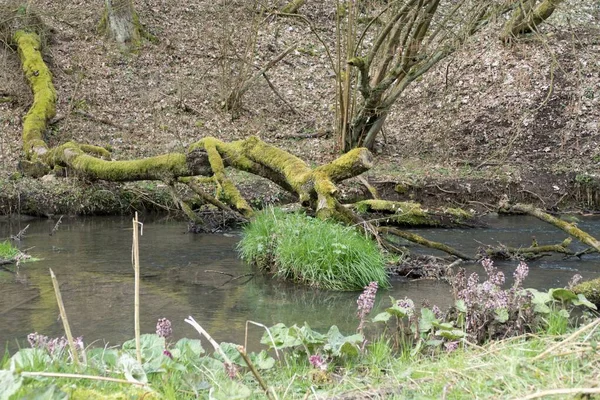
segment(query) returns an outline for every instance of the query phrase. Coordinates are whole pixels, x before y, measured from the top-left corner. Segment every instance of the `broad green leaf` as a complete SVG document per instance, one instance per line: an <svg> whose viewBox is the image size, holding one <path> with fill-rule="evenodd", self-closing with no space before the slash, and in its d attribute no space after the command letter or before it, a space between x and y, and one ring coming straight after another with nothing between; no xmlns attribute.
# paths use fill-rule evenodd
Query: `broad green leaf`
<svg viewBox="0 0 600 400"><path fill-rule="evenodd" d="M223 342L219 344L221 349L229 359L232 363L243 366L246 366L246 364L238 350L237 351L238 345L236 344L227 342ZM215 352L213 356L217 359L224 362L224 360L219 352Z"/></svg>
<svg viewBox="0 0 600 400"><path fill-rule="evenodd" d="M454 329L454 323L452 322L445 322L441 323L437 322L433 322L433 326L436 328L443 330L450 330Z"/></svg>
<svg viewBox="0 0 600 400"><path fill-rule="evenodd" d="M529 292L533 295L532 302L535 305L544 305L552 301L552 298L550 294L546 292L541 292L535 289L526 289L525 292Z"/></svg>
<svg viewBox="0 0 600 400"><path fill-rule="evenodd" d="M143 365L142 365L146 373L160 372L164 370L163 365L165 362L165 356L163 352L165 348L165 339L155 334L144 334L140 336L140 347ZM124 342L121 348L134 357L136 353L136 348L135 339Z"/></svg>
<svg viewBox="0 0 600 400"><path fill-rule="evenodd" d="M22 378L14 373L13 371L5 370L0 370L0 400L8 400L12 395L18 391L22 384Z"/></svg>
<svg viewBox="0 0 600 400"><path fill-rule="evenodd" d="M392 315L386 311L387 312L384 312L380 313L373 318L372 322L386 322L390 319Z"/></svg>
<svg viewBox="0 0 600 400"><path fill-rule="evenodd" d="M456 329L452 330L440 330L435 333L438 336L440 336L446 339L453 340L461 339L462 338L466 336L464 332L461 330Z"/></svg>
<svg viewBox="0 0 600 400"><path fill-rule="evenodd" d="M594 310L598 310L597 309L596 305L586 299L585 295L581 293L577 295L577 299L572 300L572 304L576 306L578 306L582 305Z"/></svg>
<svg viewBox="0 0 600 400"><path fill-rule="evenodd" d="M409 310L401 307L396 304L393 305L393 306L385 310L390 314L396 316L399 318L403 318L407 316L409 312Z"/></svg>
<svg viewBox="0 0 600 400"><path fill-rule="evenodd" d="M43 369L48 362L52 361L46 350L35 348L26 348L20 350L10 358L10 371L31 370L36 370Z"/></svg>
<svg viewBox="0 0 600 400"><path fill-rule="evenodd" d="M428 308L421 308L421 317L419 320L419 331L423 333L429 332L433 328L433 324L439 322L432 310Z"/></svg>
<svg viewBox="0 0 600 400"><path fill-rule="evenodd" d="M363 342L364 338L362 334L356 334L348 336L341 334L337 326L333 325L330 329L327 335L328 340L324 347L324 350L330 352L333 356L348 355L358 355L358 345Z"/></svg>
<svg viewBox="0 0 600 400"><path fill-rule="evenodd" d="M279 323L269 329L273 338L274 344L277 349L281 349L299 346L303 343L298 337L295 328L292 333L292 328L288 328L285 324ZM274 345L266 331L262 336L261 343L270 346Z"/></svg>
<svg viewBox="0 0 600 400"><path fill-rule="evenodd" d="M570 316L570 314L568 310L564 309L560 309L558 312L558 315L566 319L568 319Z"/></svg>
<svg viewBox="0 0 600 400"><path fill-rule="evenodd" d="M85 352L88 362L94 365L99 368L104 369L114 369L117 365L119 355L116 349L97 348L93 348Z"/></svg>
<svg viewBox="0 0 600 400"><path fill-rule="evenodd" d="M455 302L455 306L458 311L462 313L466 313L467 311L467 307L465 302L463 301L465 300L458 300Z"/></svg>
<svg viewBox="0 0 600 400"><path fill-rule="evenodd" d="M209 396L209 400L234 400L245 399L251 396L252 394L251 390L246 386L236 381L232 380L227 380L218 386L219 387L214 386L210 389Z"/></svg>
<svg viewBox="0 0 600 400"><path fill-rule="evenodd" d="M174 349L180 350L180 356L188 358L196 358L205 353L200 340L196 339L192 339L182 338L175 344Z"/></svg>
<svg viewBox="0 0 600 400"><path fill-rule="evenodd" d="M568 289L561 288L557 288L555 289L550 289L549 294L555 299L563 301L568 301L577 300L577 295L572 291Z"/></svg>
<svg viewBox="0 0 600 400"><path fill-rule="evenodd" d="M144 369L134 357L127 353L123 353L119 359L118 365L120 369L123 373L125 377L128 381L133 382L147 383L148 381L146 373Z"/></svg>
<svg viewBox="0 0 600 400"><path fill-rule="evenodd" d="M507 309L503 308L499 308L494 310L495 312L495 320L499 322L500 323L505 323L509 318L509 314Z"/></svg>
<svg viewBox="0 0 600 400"><path fill-rule="evenodd" d="M306 323L300 328L295 325L291 328L293 328L292 333L295 329L295 334L302 340L303 344L310 348L314 345L319 345L323 344L327 340L327 336L320 333L311 329L309 325Z"/></svg>
<svg viewBox="0 0 600 400"><path fill-rule="evenodd" d="M70 397L54 385L51 385L46 387L40 388L36 388L33 393L29 393L26 397L22 397L21 400L66 400Z"/></svg>
<svg viewBox="0 0 600 400"><path fill-rule="evenodd" d="M534 308L534 312L542 314L549 314L551 311L550 307L547 305L543 303L538 303L540 304L535 304Z"/></svg>
<svg viewBox="0 0 600 400"><path fill-rule="evenodd" d="M442 345L444 341L445 340L439 339L433 339L425 342L426 347L427 346L434 347L438 347Z"/></svg>
<svg viewBox="0 0 600 400"><path fill-rule="evenodd" d="M263 350L259 354L252 353L248 356L257 369L261 370L265 370L270 369L275 365L275 359L270 356L267 352Z"/></svg>

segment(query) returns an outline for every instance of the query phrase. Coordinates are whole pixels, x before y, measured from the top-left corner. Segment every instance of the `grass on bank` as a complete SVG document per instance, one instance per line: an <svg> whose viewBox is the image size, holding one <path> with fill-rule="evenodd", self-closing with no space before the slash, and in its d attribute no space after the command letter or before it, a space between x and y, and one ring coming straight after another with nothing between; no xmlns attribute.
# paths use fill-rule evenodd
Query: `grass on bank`
<svg viewBox="0 0 600 400"><path fill-rule="evenodd" d="M383 257L376 244L354 229L329 221L323 221L298 213L285 213L280 210L271 208L262 212L244 228L243 235L238 248L242 258L275 276L295 282L331 290L361 290L371 282L376 280L380 287L389 287Z"/></svg>
<svg viewBox="0 0 600 400"><path fill-rule="evenodd" d="M323 370L311 366L307 360L291 353L273 367L261 372L262 377L271 390L272 399L354 399L367 397L393 399L457 399L490 398L498 399L571 398L578 394L600 394L597 384L600 373L600 361L596 344L600 339L600 331L596 320L591 327L572 336L573 330L562 335L532 334L489 343L483 346L466 346L450 353L442 352L435 355L418 355L411 357L409 353L394 354L385 339L377 340L367 345L364 353ZM194 356L182 363L176 363L165 357L163 363L154 364L155 372L147 374L148 384L144 386L79 378L71 378L29 375L24 371L43 371L50 375L54 373L71 373L123 379L123 375L113 373L115 349L95 349L87 351L88 364L78 370L69 362L66 356L52 358L34 349L4 359L0 376L0 399L12 376L18 376L23 384L9 399L45 394L54 399L67 398L75 399L94 398L123 399L143 397L147 399L192 399L196 398L229 399L235 398L262 399L266 397L250 372L241 373L233 381L215 358ZM141 371L130 370L130 378L140 378ZM200 348L188 342L186 346Z"/></svg>

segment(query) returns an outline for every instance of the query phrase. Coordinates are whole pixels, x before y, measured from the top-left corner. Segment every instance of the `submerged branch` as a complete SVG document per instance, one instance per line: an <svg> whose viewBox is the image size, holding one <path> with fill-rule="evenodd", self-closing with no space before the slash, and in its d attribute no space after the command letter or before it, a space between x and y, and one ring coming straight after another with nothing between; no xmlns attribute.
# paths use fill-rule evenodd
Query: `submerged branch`
<svg viewBox="0 0 600 400"><path fill-rule="evenodd" d="M397 236L410 241L424 246L430 248L436 249L457 257L464 260L474 260L474 258L467 255L449 246L442 243L431 241L421 236L416 234L403 231L394 228L384 227L380 227L376 229L382 233Z"/></svg>

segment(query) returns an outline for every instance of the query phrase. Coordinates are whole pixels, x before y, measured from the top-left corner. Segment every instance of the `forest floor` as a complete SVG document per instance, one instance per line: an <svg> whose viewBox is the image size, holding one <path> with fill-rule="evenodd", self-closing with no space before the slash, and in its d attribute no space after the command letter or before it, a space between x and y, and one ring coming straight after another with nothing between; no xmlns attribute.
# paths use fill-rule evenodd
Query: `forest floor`
<svg viewBox="0 0 600 400"><path fill-rule="evenodd" d="M59 95L58 114L46 137L51 146L69 140L113 147L114 159L126 159L182 150L205 135L233 141L253 134L318 166L340 155L335 131L335 78L324 44L335 52L335 0L310 1L300 10L318 31L321 43L302 19L276 17L270 12L284 3L273 1L263 10L251 1L199 1L183 4L169 0L136 1L140 18L148 31L159 39L156 43L145 42L133 53L124 52L97 32L103 3L33 0L28 3L50 29L44 53ZM600 66L599 53L600 11L593 6L568 3L550 19L541 32L504 47L497 38L499 26L494 23L412 85L398 101L375 148L376 166L365 174L386 198L414 199L429 204L451 203L480 210L493 209L501 195L553 209L568 208L599 210L598 178L600 171ZM83 206L80 196L65 200L64 193L82 190L80 185L48 178L46 184L15 178L21 153L21 124L33 98L22 76L16 51L4 45L0 50L0 185L4 194L0 214L13 211L15 196L37 197L59 202L71 201L71 206L51 207L57 212L81 213L103 211L100 205ZM292 44L297 48L266 73L269 80L260 77L241 100L241 109L233 115L221 107L229 92ZM246 175L234 173L234 177L265 202L277 200L282 194ZM346 198L365 195L366 189L356 180L343 185Z"/></svg>

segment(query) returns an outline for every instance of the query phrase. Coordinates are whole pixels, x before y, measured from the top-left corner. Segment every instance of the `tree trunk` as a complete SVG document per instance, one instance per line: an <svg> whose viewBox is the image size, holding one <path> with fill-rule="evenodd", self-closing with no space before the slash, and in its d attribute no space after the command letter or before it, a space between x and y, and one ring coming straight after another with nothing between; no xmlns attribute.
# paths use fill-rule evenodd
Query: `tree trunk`
<svg viewBox="0 0 600 400"><path fill-rule="evenodd" d="M134 8L133 0L105 0L106 7L104 15L100 23L100 30L104 32L118 43L123 45L134 46L138 45L142 36L141 29L137 14Z"/></svg>
<svg viewBox="0 0 600 400"><path fill-rule="evenodd" d="M354 148L363 147L373 151L375 143L375 139L382 128L389 112L383 110L379 110L375 108L367 108L367 106L363 106L349 125L346 133L344 144L344 152L347 152Z"/></svg>

